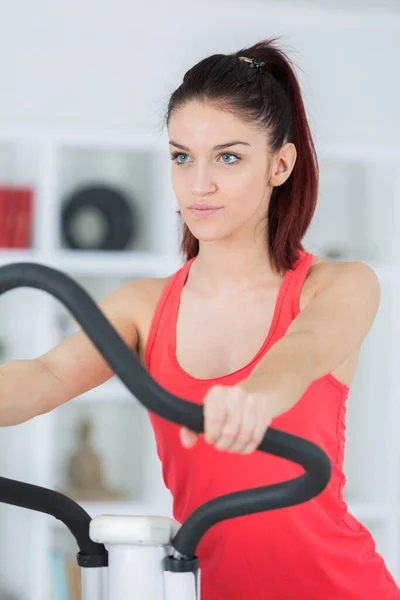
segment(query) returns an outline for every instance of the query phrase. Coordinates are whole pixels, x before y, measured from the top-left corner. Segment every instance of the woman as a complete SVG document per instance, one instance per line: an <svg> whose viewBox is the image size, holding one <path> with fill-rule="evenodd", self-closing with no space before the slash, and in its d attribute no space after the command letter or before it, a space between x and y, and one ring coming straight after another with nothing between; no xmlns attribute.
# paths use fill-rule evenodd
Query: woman
<svg viewBox="0 0 400 600"><path fill-rule="evenodd" d="M202 571L202 597L206 600L284 599L311 600L378 600L400 598L400 591L375 548L371 535L348 511L342 495L345 417L345 405L362 342L371 327L379 304L380 288L374 272L362 262L334 263L307 253L300 243L310 224L317 200L317 161L298 82L287 57L269 40L230 55L215 54L199 62L185 74L182 85L171 96L166 117L172 161L172 183L184 223L182 242L185 264L166 284L154 313L144 355L145 365L153 377L172 393L205 404L205 435L200 437L151 415L165 482L174 497L174 516L181 523L197 506L223 493L282 481L299 475L302 469L286 461L254 452L269 425L307 438L322 446L332 460L333 476L325 492L306 504L275 512L258 514L219 523L204 536L198 549Z"/></svg>
<svg viewBox="0 0 400 600"><path fill-rule="evenodd" d="M313 217L317 198L318 171L314 148L297 79L288 59L271 40L229 55L216 54L201 61L185 74L183 82L170 98L166 117L172 162L172 182L183 224L182 248L185 264L170 277L138 280L126 284L102 300L100 307L155 379L171 393L205 405L205 434L201 436L150 414L165 482L172 494L174 517L181 522L199 505L221 494L290 479L303 472L296 464L254 451L270 425L306 438L322 446L332 462L332 479L318 497L298 506L224 521L210 528L199 544L202 600L400 600L400 592L376 548L371 534L348 512L342 494L345 481L343 467L346 402L362 344L375 318L381 294L375 272L362 262L332 262L306 252L301 243ZM0 425L12 425L48 411L108 379L113 373L81 330L33 361L11 361L1 367Z"/></svg>

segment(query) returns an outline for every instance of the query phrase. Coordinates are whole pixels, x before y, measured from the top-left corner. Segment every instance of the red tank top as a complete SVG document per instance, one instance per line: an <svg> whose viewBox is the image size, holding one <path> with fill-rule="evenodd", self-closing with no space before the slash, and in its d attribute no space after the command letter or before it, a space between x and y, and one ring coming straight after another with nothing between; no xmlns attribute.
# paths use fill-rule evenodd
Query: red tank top
<svg viewBox="0 0 400 600"><path fill-rule="evenodd" d="M317 497L303 504L283 509L235 518L216 524L204 535L197 549L201 571L201 600L400 600L400 592L380 555L376 552L374 540L368 530L348 512L342 493L345 480L343 471L346 401L350 389L329 374L312 383L293 408L271 421L271 426L303 437L319 445L329 455L332 465L332 477L326 489ZM181 523L200 505L225 493L271 484L296 477L303 472L301 467L283 459L256 451L248 456L218 451L200 436L194 448L185 450L180 441L178 426L149 413L162 466L163 479L173 498L173 517ZM269 331L262 346L248 365L223 377L205 380L194 378L184 371L177 362L175 343L176 326L181 293L194 258L186 262L169 280L160 298L154 313L145 354L145 366L154 379L171 393L200 404L209 388L217 384L234 386L246 378L272 345L284 335L288 327L299 312L300 292L313 258L310 253L302 252L292 271L288 269L282 281Z"/></svg>

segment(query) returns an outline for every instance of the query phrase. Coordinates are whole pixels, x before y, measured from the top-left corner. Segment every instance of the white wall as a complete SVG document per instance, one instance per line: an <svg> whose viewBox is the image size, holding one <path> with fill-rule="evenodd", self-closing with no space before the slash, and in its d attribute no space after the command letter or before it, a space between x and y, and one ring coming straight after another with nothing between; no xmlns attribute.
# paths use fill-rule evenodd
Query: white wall
<svg viewBox="0 0 400 600"><path fill-rule="evenodd" d="M303 3L230 0L187 2L154 0L149 3L124 0L105 1L93 0L61 2L17 0L2 5L0 12L0 126L54 126L146 131L160 124L169 93L179 84L186 69L209 53L234 51L268 36L283 35L284 44L303 71L300 75L316 138L354 142L394 142L400 131L400 86L397 76L397 60L400 55L400 13L361 10L359 6L353 10L318 8L312 2L308 10Z"/></svg>

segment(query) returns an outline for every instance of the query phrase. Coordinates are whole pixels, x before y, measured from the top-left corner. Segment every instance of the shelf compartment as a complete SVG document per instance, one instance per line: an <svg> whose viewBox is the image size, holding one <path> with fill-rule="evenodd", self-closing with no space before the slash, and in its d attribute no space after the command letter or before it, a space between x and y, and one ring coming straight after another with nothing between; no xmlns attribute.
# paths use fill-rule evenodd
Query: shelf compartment
<svg viewBox="0 0 400 600"><path fill-rule="evenodd" d="M109 402L96 403L71 401L57 409L57 421L55 427L55 438L57 442L53 465L54 487L79 502L98 500L102 501L107 497L102 493L103 488L108 491L121 493L119 497L109 496L111 500L141 503L149 499L148 489L148 459L154 456L151 426L146 410L136 402L115 403L109 397ZM91 490L100 490L100 494L93 494ZM88 483L90 475L93 483ZM85 422L90 427L85 429Z"/></svg>
<svg viewBox="0 0 400 600"><path fill-rule="evenodd" d="M159 152L147 146L137 148L80 145L77 142L76 146L59 144L59 166L57 190L57 196L59 203L59 219L64 205L72 195L84 188L101 186L111 188L121 194L127 202L132 214L133 234L125 249L140 251L164 251L163 239L155 225L163 215L158 198L159 190L157 183L159 172L165 160ZM85 231L94 233L101 223L94 212L86 210ZM60 219L59 224L59 247L68 248L63 232Z"/></svg>
<svg viewBox="0 0 400 600"><path fill-rule="evenodd" d="M18 232L19 241L15 241L19 247L34 248L38 247L38 226L37 211L38 205L42 202L40 185L41 181L41 163L42 157L40 144L36 142L19 144L10 140L0 141L0 188L22 188L27 190L30 196L29 201L30 212L22 215L24 220L22 224L19 215ZM10 209L9 198L4 198L1 193L1 213L5 209ZM7 244L12 242L2 240L1 248L8 248ZM16 231L17 224L15 222L9 226L12 232ZM22 231L20 226L25 230L21 239ZM15 198L11 200L14 207ZM4 221L2 213L0 221Z"/></svg>

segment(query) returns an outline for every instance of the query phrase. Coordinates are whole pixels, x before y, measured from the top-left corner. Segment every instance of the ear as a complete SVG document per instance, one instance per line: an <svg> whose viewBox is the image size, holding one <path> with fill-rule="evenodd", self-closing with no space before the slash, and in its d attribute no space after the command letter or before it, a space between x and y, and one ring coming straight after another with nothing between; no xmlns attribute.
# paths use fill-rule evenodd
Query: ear
<svg viewBox="0 0 400 600"><path fill-rule="evenodd" d="M294 167L296 161L297 153L296 149L293 143L285 143L273 157L271 167L270 183L274 187L282 185L289 177Z"/></svg>

